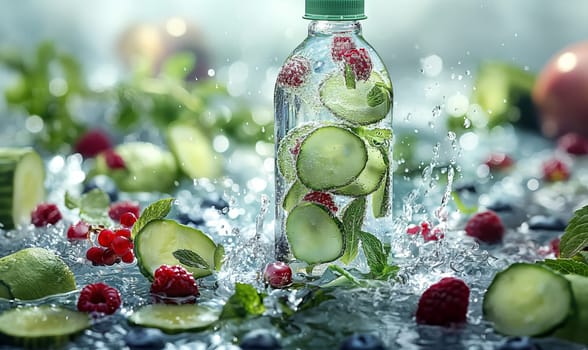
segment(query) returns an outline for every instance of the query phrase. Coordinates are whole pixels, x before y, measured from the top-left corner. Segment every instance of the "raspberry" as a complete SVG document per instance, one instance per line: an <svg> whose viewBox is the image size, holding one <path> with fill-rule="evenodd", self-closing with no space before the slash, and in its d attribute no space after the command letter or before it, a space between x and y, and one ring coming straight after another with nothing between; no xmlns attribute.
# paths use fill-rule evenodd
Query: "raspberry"
<svg viewBox="0 0 588 350"><path fill-rule="evenodd" d="M67 231L67 238L70 240L80 240L87 239L89 234L90 229L90 225L84 221L80 221L75 224L70 225Z"/></svg>
<svg viewBox="0 0 588 350"><path fill-rule="evenodd" d="M108 214L111 219L117 222L120 222L121 215L125 213L129 212L138 217L140 213L140 207L137 203L129 201L124 201L115 203L110 206Z"/></svg>
<svg viewBox="0 0 588 350"><path fill-rule="evenodd" d="M133 213L129 212L125 213L123 213L120 217L120 224L126 227L132 227L137 220L137 218Z"/></svg>
<svg viewBox="0 0 588 350"><path fill-rule="evenodd" d="M587 139L580 135L575 133L569 133L564 135L558 139L558 148L570 154L575 155L584 155L588 154L588 139Z"/></svg>
<svg viewBox="0 0 588 350"><path fill-rule="evenodd" d="M307 194L303 197L304 201L312 202L323 205L328 209L334 214L338 211L338 209L335 203L331 194L323 192L314 191Z"/></svg>
<svg viewBox="0 0 588 350"><path fill-rule="evenodd" d="M82 289L77 303L78 310L84 312L93 312L110 315L114 313L121 305L121 299L119 291L115 288L111 287L104 283L100 282L93 284L89 284Z"/></svg>
<svg viewBox="0 0 588 350"><path fill-rule="evenodd" d="M544 162L542 166L543 170L543 177L545 181L551 182L564 181L569 179L570 175L570 170L567 164L558 159L554 158Z"/></svg>
<svg viewBox="0 0 588 350"><path fill-rule="evenodd" d="M466 317L469 301L469 288L462 280L451 277L446 277L431 286L422 294L418 304L416 315L416 321L420 324L447 326L458 323L462 323L466 321Z"/></svg>
<svg viewBox="0 0 588 350"><path fill-rule="evenodd" d="M273 288L283 288L289 286L292 282L292 270L288 265L283 262L277 261L279 262L275 262L267 264L264 270L263 275L264 281L269 284Z"/></svg>
<svg viewBox="0 0 588 350"><path fill-rule="evenodd" d="M104 155L106 163L109 169L115 170L120 169L126 169L126 165L122 157L112 149L107 149L109 150L104 151Z"/></svg>
<svg viewBox="0 0 588 350"><path fill-rule="evenodd" d="M486 243L496 243L502 240L504 234L505 228L499 216L494 211L486 211L484 212L478 213L469 219L466 225L465 230L467 235L475 238L479 241Z"/></svg>
<svg viewBox="0 0 588 350"><path fill-rule="evenodd" d="M356 76L356 80L367 80L370 76L372 69L372 63L368 53L366 49L362 48L358 49L355 48L347 50L343 53L343 59L346 64L350 65L352 70Z"/></svg>
<svg viewBox="0 0 588 350"><path fill-rule="evenodd" d="M433 241L437 241L444 238L444 234L442 229L438 227L433 227L432 230L430 225L427 221L423 221L420 225L416 225L412 224L408 226L406 230L407 234L414 235L420 233L423 237L425 242Z"/></svg>
<svg viewBox="0 0 588 350"><path fill-rule="evenodd" d="M546 256L552 254L556 257L559 257L559 251L560 239L561 238L557 237L553 239L548 243L548 246L543 246L538 249L538 253L543 256Z"/></svg>
<svg viewBox="0 0 588 350"><path fill-rule="evenodd" d="M111 148L112 146L109 136L103 131L96 129L87 132L80 137L76 144L74 148L75 152L79 153L85 158L90 158L94 157L100 153Z"/></svg>
<svg viewBox="0 0 588 350"><path fill-rule="evenodd" d="M154 280L151 286L151 293L156 302L162 302L167 304L174 303L194 303L199 293L195 280L192 274L185 270L182 266L178 265L171 266L167 265L162 265L155 271ZM181 298L183 299L173 301L168 298Z"/></svg>
<svg viewBox="0 0 588 350"><path fill-rule="evenodd" d="M351 37L347 36L335 36L332 43L331 54L334 61L343 61L343 55L347 50L355 48L355 44L352 41Z"/></svg>
<svg viewBox="0 0 588 350"><path fill-rule="evenodd" d="M500 171L505 170L509 168L514 164L514 160L507 154L503 153L492 153L485 159L484 163L490 170L495 171Z"/></svg>
<svg viewBox="0 0 588 350"><path fill-rule="evenodd" d="M31 214L31 223L37 227L42 227L51 224L55 224L63 218L58 208L55 204L49 203L40 203L34 210Z"/></svg>
<svg viewBox="0 0 588 350"><path fill-rule="evenodd" d="M278 75L277 82L283 86L292 87L299 87L304 83L307 76L311 70L311 66L309 61L305 58L301 56L293 56L282 66L281 70Z"/></svg>

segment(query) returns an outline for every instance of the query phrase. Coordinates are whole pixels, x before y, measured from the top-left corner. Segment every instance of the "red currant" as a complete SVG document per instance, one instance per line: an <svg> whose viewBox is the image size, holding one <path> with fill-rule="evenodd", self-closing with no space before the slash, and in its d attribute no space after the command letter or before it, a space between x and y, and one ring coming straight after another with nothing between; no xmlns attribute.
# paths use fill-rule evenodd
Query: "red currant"
<svg viewBox="0 0 588 350"><path fill-rule="evenodd" d="M106 229L102 229L98 235L98 242L101 246L106 247L108 248L111 244L112 241L115 236L115 234L112 230Z"/></svg>
<svg viewBox="0 0 588 350"><path fill-rule="evenodd" d="M120 217L120 224L126 227L132 227L137 220L137 217L131 212L125 212L127 213L123 213Z"/></svg>
<svg viewBox="0 0 588 350"><path fill-rule="evenodd" d="M129 252L131 248L131 242L128 238L120 236L116 236L112 241L111 245L111 249L113 250L115 254L119 256L123 256Z"/></svg>
<svg viewBox="0 0 588 350"><path fill-rule="evenodd" d="M102 260L105 265L111 266L120 261L120 259L117 255L112 249L108 248L106 249L105 249L103 254L102 256Z"/></svg>
<svg viewBox="0 0 588 350"><path fill-rule="evenodd" d="M129 239L130 241L131 237L131 230L127 228L122 228L114 231L114 234L119 237L123 237Z"/></svg>
<svg viewBox="0 0 588 350"><path fill-rule="evenodd" d="M70 240L80 240L88 238L88 235L90 227L89 224L83 221L80 221L75 224L70 225L67 231L67 238Z"/></svg>
<svg viewBox="0 0 588 350"><path fill-rule="evenodd" d="M125 263L129 263L129 264L133 262L134 260L134 255L132 250L130 250L130 251L121 257L122 261Z"/></svg>
<svg viewBox="0 0 588 350"><path fill-rule="evenodd" d="M104 264L103 259L103 257L105 249L100 247L92 246L94 247L89 248L86 253L86 258L91 261L94 265L100 265Z"/></svg>
<svg viewBox="0 0 588 350"><path fill-rule="evenodd" d="M265 282L269 284L273 288L283 288L289 286L292 282L292 270L288 265L283 262L277 261L279 262L275 262L267 264L264 270L263 276Z"/></svg>

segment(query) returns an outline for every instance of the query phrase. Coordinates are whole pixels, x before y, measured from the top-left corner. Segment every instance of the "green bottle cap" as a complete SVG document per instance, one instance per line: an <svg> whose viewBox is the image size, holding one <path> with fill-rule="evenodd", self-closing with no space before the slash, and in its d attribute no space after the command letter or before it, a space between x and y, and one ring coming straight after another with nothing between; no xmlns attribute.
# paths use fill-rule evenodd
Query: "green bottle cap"
<svg viewBox="0 0 588 350"><path fill-rule="evenodd" d="M302 18L313 20L343 21L358 20L366 19L367 17L364 13L364 0L305 0L305 14Z"/></svg>

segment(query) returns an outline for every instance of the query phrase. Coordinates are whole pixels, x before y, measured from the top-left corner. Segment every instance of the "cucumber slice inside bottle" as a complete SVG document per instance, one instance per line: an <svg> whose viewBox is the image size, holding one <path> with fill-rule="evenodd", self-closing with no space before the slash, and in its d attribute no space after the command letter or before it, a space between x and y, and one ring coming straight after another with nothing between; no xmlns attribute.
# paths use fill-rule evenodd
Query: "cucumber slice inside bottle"
<svg viewBox="0 0 588 350"><path fill-rule="evenodd" d="M220 311L204 306L192 304L175 305L167 304L155 304L142 307L129 316L128 320L131 324L143 327L157 328L168 334L173 334L190 331L192 332L204 330L212 325L219 319Z"/></svg>
<svg viewBox="0 0 588 350"><path fill-rule="evenodd" d="M494 329L500 333L512 336L535 336L547 334L559 327L574 313L574 298L570 282L560 274L536 264L520 263L515 263L503 271L497 274L488 288L483 301L483 313L485 318L494 324Z"/></svg>
<svg viewBox="0 0 588 350"><path fill-rule="evenodd" d="M352 124L361 125L367 125L376 123L385 118L389 112L391 107L391 99L390 90L386 88L383 80L377 72L372 72L371 76L365 81L357 81L354 89L346 86L344 74L337 72L326 78L320 88L320 98L322 103L337 117ZM368 98L368 95L373 94L377 92L380 98L377 99L378 104L374 104L374 99Z"/></svg>
<svg viewBox="0 0 588 350"><path fill-rule="evenodd" d="M387 216L390 212L391 208L391 202L390 198L391 188L391 179L389 153L387 145L379 148L382 155L386 164L386 171L378 189L372 194L372 211L375 218L379 218Z"/></svg>
<svg viewBox="0 0 588 350"><path fill-rule="evenodd" d="M56 306L43 305L41 306L30 306L19 308L10 309L0 314L0 332L14 344L23 346L26 348L48 348L65 344L69 339L87 329L91 324L88 314Z"/></svg>
<svg viewBox="0 0 588 350"><path fill-rule="evenodd" d="M366 166L368 159L368 153L365 142L354 133L347 129L335 126L325 126L315 130L301 143L296 165L298 178L307 187L319 191L323 191L342 187L351 183L357 178Z"/></svg>
<svg viewBox="0 0 588 350"><path fill-rule="evenodd" d="M278 169L281 175L289 182L294 182L296 179L296 170L295 166L296 158L296 154L299 150L299 144L297 147L297 143L301 143L308 133L313 130L316 126L311 124L304 124L289 131L286 135L280 142L277 153L277 159Z"/></svg>
<svg viewBox="0 0 588 350"><path fill-rule="evenodd" d="M377 190L381 183L385 174L386 174L387 166L383 156L379 149L375 147L369 146L367 147L368 159L365 167L358 177L349 184L340 188L332 190L332 192L339 195L354 196L354 197L367 195Z"/></svg>
<svg viewBox="0 0 588 350"><path fill-rule="evenodd" d="M304 197L310 190L304 186L300 181L296 181L289 189L284 198L282 206L284 210L289 211L291 210L298 204L302 201Z"/></svg>
<svg viewBox="0 0 588 350"><path fill-rule="evenodd" d="M286 223L286 235L294 257L311 265L334 261L342 255L344 250L344 229L342 223L324 206L308 202L297 205L289 214Z"/></svg>
<svg viewBox="0 0 588 350"><path fill-rule="evenodd" d="M14 228L19 225L30 223L31 217L31 213L38 204L43 201L45 194L44 182L45 178L45 170L43 162L39 155L32 148L0 148L0 199L0 223L4 229L9 230Z"/></svg>
<svg viewBox="0 0 588 350"><path fill-rule="evenodd" d="M140 270L148 279L153 280L153 275L156 269L164 264L171 265L181 265L196 278L204 277L210 275L215 269L215 255L216 245L208 236L198 229L180 224L175 221L166 219L152 220L144 226L138 233L135 238L135 252ZM172 254L176 251L182 249L191 250L200 256L208 266L208 268L200 268L183 264Z"/></svg>
<svg viewBox="0 0 588 350"><path fill-rule="evenodd" d="M167 131L167 139L170 149L174 155L182 172L190 178L214 178L222 175L222 165L220 160L211 145L211 140L199 129L195 126L184 122L176 122L168 126Z"/></svg>

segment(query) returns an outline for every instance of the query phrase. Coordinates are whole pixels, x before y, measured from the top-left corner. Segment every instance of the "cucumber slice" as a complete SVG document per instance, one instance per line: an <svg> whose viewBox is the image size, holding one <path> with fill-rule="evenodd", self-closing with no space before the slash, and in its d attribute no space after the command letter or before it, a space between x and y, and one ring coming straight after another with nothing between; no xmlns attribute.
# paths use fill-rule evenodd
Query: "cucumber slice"
<svg viewBox="0 0 588 350"><path fill-rule="evenodd" d="M569 318L552 336L588 345L588 277L571 274L567 274L563 276L570 281L576 304L576 314Z"/></svg>
<svg viewBox="0 0 588 350"><path fill-rule="evenodd" d="M152 220L144 226L138 233L135 238L135 253L140 270L148 279L153 280L153 275L156 269L164 264L171 265L181 265L194 275L195 278L204 277L210 275L215 269L215 255L216 245L208 236L198 229L180 224L175 221L166 219ZM172 254L179 249L185 249L193 251L197 254L208 264L208 268L199 268L183 264Z"/></svg>
<svg viewBox="0 0 588 350"><path fill-rule="evenodd" d="M340 257L343 253L344 249L344 231L342 223L324 206L308 202L297 205L289 214L286 223L286 235L293 254L296 258L311 265L333 261Z"/></svg>
<svg viewBox="0 0 588 350"><path fill-rule="evenodd" d="M379 187L386 172L388 167L381 152L378 148L369 145L367 148L368 155L368 159L365 167L358 177L349 184L340 188L333 189L332 192L339 195L354 196L354 197L367 195L377 190Z"/></svg>
<svg viewBox="0 0 588 350"><path fill-rule="evenodd" d="M169 304L154 304L142 307L129 316L128 320L131 324L143 327L157 328L168 334L172 334L189 331L198 331L203 330L211 326L219 319L220 311L214 310L208 307L194 304L173 305Z"/></svg>
<svg viewBox="0 0 588 350"><path fill-rule="evenodd" d="M294 182L296 179L295 159L296 161L296 148L299 152L299 145L297 148L297 143L304 141L303 140L316 126L309 124L304 124L289 131L286 135L280 142L277 153L277 161L279 173L289 182Z"/></svg>
<svg viewBox="0 0 588 350"><path fill-rule="evenodd" d="M0 314L0 332L14 344L23 346L27 348L47 348L62 345L74 336L80 333L91 325L90 319L88 314L56 306L43 305L41 306L30 306L8 310Z"/></svg>
<svg viewBox="0 0 588 350"><path fill-rule="evenodd" d="M73 273L61 258L47 249L34 247L23 249L0 259L0 296L12 299L14 298L22 300L33 300L56 294L66 293L76 289L76 282Z"/></svg>
<svg viewBox="0 0 588 350"><path fill-rule="evenodd" d="M550 333L567 320L574 312L574 299L570 282L561 275L539 265L524 263L515 263L503 271L497 274L488 288L483 301L483 313L486 319L492 322L496 331L505 335L518 336L536 336Z"/></svg>
<svg viewBox="0 0 588 350"><path fill-rule="evenodd" d="M349 184L357 178L366 166L368 159L368 153L365 142L355 134L347 129L335 126L319 127L308 135L301 145L296 164L298 178L307 187L318 191L322 191L341 187Z"/></svg>
<svg viewBox="0 0 588 350"><path fill-rule="evenodd" d="M30 223L31 217L31 213L37 205L44 199L45 195L44 181L45 179L45 171L43 162L39 155L31 148L0 148L0 199L0 223L4 229L9 230L14 228L19 225Z"/></svg>
<svg viewBox="0 0 588 350"><path fill-rule="evenodd" d="M372 194L372 210L374 218L379 218L384 217L389 215L391 208L391 202L390 198L391 188L391 179L390 164L388 148L387 146L379 148L382 155L386 164L386 171L378 189Z"/></svg>
<svg viewBox="0 0 588 350"><path fill-rule="evenodd" d="M176 122L168 126L167 131L167 139L170 149L174 155L182 172L190 178L214 178L222 175L222 164L218 155L213 149L211 145L211 140L197 127L188 123Z"/></svg>
<svg viewBox="0 0 588 350"><path fill-rule="evenodd" d="M371 76L365 81L357 81L354 89L347 88L344 75L339 72L336 72L325 80L320 88L320 98L323 104L337 117L353 124L362 125L367 125L375 123L385 118L390 110L392 97L383 80L378 73L372 72ZM368 98L368 95L373 96L376 91L379 98L376 99Z"/></svg>
<svg viewBox="0 0 588 350"><path fill-rule="evenodd" d="M282 206L284 210L288 211L292 210L295 206L301 202L306 194L309 192L309 189L304 186L300 181L296 181L290 188L284 198Z"/></svg>

